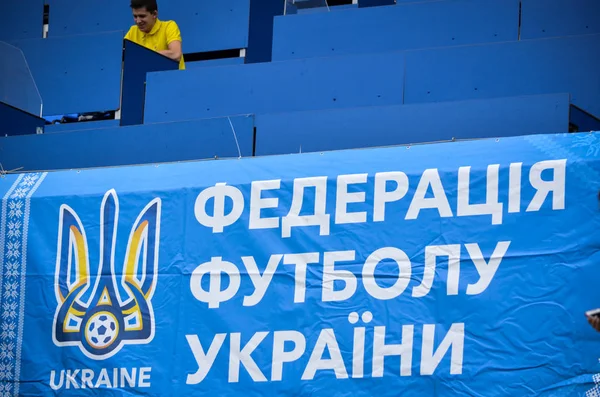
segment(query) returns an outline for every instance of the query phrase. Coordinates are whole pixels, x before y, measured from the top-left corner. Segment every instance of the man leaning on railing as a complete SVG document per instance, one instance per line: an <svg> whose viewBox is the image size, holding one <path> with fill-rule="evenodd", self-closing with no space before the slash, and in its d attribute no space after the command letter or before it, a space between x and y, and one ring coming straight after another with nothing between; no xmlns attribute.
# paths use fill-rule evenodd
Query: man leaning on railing
<svg viewBox="0 0 600 397"><path fill-rule="evenodd" d="M162 21L158 19L158 6L156 0L131 0L131 6L135 23L124 38L149 49L157 52L175 61L179 62L179 70L185 69L185 65L182 50L182 41L180 29L175 21L170 20L166 21Z"/></svg>

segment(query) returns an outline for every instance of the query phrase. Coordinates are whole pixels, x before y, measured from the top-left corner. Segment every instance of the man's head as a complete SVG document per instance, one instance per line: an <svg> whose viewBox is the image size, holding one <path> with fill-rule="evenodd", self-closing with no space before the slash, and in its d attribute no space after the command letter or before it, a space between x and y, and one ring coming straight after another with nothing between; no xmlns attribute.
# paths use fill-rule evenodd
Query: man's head
<svg viewBox="0 0 600 397"><path fill-rule="evenodd" d="M156 0L131 0L131 6L135 23L142 32L149 33L155 25L158 15L158 8Z"/></svg>

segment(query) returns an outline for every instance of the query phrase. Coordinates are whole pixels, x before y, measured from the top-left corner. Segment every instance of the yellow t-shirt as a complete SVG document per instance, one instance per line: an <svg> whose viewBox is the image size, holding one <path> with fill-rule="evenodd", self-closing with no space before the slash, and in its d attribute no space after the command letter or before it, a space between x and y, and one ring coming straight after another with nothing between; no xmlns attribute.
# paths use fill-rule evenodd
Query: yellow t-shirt
<svg viewBox="0 0 600 397"><path fill-rule="evenodd" d="M150 33L144 33L136 25L132 26L124 38L129 40L146 48L156 51L168 50L168 45L174 41L182 41L180 30L175 21L161 21L157 19L155 24ZM185 70L185 63L182 55L179 65L180 70Z"/></svg>

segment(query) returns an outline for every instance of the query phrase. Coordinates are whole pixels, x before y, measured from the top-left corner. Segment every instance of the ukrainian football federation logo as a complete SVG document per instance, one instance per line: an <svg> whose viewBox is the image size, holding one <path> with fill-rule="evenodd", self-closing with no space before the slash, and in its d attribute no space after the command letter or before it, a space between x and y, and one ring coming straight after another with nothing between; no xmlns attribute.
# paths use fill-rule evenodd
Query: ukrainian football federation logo
<svg viewBox="0 0 600 397"><path fill-rule="evenodd" d="M141 211L131 230L125 250L117 245L117 233L119 206L116 191L110 190L104 196L101 207L99 225L88 225L88 229L99 234L98 263L95 275L91 274L90 254L86 232L76 212L67 205L62 205L60 211L55 281L55 293L58 304L54 318L53 341L58 346L78 346L87 357L98 360L114 356L125 344L145 344L153 340L155 323L151 300L157 283L161 201L157 198L153 200ZM116 269L115 254L124 251L123 265Z"/></svg>

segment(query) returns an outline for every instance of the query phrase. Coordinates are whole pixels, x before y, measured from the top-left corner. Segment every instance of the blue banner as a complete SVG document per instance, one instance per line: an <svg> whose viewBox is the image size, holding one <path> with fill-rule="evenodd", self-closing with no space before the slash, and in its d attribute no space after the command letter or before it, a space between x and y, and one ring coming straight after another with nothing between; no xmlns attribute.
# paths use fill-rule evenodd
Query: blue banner
<svg viewBox="0 0 600 397"><path fill-rule="evenodd" d="M259 158L3 176L0 180L0 396L84 395L229 396L558 396L600 393L594 384L600 369L600 335L588 325L584 312L600 306L600 208L600 135L592 133L519 137L506 139Z"/></svg>

